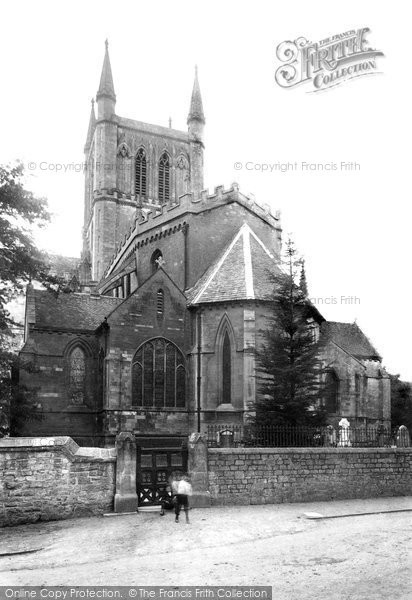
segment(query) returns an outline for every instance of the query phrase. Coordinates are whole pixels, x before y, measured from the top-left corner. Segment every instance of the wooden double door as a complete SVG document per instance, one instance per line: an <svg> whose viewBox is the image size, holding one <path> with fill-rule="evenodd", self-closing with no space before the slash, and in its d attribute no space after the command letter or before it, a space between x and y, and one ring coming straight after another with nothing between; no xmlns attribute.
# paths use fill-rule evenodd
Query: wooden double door
<svg viewBox="0 0 412 600"><path fill-rule="evenodd" d="M179 436L159 436L157 437L143 437L137 438L137 471L136 475L138 502L139 506L159 505L161 501L171 495L168 489L170 477L177 474L184 474L187 470L187 438Z"/></svg>

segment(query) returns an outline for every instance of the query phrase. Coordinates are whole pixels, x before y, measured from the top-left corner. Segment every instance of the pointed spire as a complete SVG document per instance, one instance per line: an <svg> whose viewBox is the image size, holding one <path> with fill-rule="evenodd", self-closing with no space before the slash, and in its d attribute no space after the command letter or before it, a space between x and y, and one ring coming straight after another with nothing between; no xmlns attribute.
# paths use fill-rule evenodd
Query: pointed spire
<svg viewBox="0 0 412 600"><path fill-rule="evenodd" d="M94 99L92 99L91 102L91 110L88 129L85 147L86 151L90 146L93 138L96 122L95 112L94 107Z"/></svg>
<svg viewBox="0 0 412 600"><path fill-rule="evenodd" d="M203 109L201 94L198 79L198 70L196 64L195 69L195 77L194 82L191 99L190 109L187 122L189 123L192 120L197 120L204 124L205 120Z"/></svg>
<svg viewBox="0 0 412 600"><path fill-rule="evenodd" d="M100 97L105 96L110 98L116 102L116 97L114 89L113 79L112 74L110 61L108 49L108 41L106 38L105 43L105 53L102 71L100 81L99 89L96 98L98 101Z"/></svg>
<svg viewBox="0 0 412 600"><path fill-rule="evenodd" d="M305 268L305 261L303 258L301 261L301 269L299 286L301 290L305 295L306 296L308 296L308 290L306 277Z"/></svg>

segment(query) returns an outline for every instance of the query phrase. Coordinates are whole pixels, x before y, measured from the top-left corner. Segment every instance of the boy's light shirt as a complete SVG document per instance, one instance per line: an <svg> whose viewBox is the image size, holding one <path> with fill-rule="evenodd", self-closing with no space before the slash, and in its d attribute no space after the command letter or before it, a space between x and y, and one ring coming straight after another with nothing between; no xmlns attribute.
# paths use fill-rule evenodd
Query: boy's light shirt
<svg viewBox="0 0 412 600"><path fill-rule="evenodd" d="M192 495L192 488L191 484L184 480L180 480L178 484L177 492L178 494L187 495L189 496Z"/></svg>

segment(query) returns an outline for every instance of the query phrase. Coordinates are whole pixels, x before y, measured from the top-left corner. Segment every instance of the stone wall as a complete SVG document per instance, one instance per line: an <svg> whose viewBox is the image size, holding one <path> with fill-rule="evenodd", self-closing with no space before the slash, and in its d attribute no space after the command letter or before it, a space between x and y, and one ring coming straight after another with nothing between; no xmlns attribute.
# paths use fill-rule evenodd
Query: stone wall
<svg viewBox="0 0 412 600"><path fill-rule="evenodd" d="M191 503L195 508L213 505L254 504L337 500L341 499L412 495L412 448L214 448L208 449L205 437L199 434L192 434L189 439L189 470L191 474L194 492ZM96 515L114 511L137 510L136 479L136 440L131 432L118 435L116 449L80 448L70 437L38 438L4 438L0 440L0 526Z"/></svg>
<svg viewBox="0 0 412 600"><path fill-rule="evenodd" d="M333 448L235 448L219 449L213 448L208 451L209 488L213 504L255 504L337 500L341 499L412 495L412 448L375 448L371 449Z"/></svg>
<svg viewBox="0 0 412 600"><path fill-rule="evenodd" d="M113 501L115 490L115 473L116 453L115 449L81 448L69 437L47 438L4 438L0 440L0 526L34 522L41 520L47 521L82 516L100 515L113 510Z"/></svg>

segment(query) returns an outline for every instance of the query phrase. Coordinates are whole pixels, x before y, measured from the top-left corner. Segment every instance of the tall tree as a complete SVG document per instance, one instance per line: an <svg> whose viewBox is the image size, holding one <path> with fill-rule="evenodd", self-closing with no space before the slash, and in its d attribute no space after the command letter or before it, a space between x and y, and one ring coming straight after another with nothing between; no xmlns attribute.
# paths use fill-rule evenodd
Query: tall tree
<svg viewBox="0 0 412 600"><path fill-rule="evenodd" d="M34 226L43 227L50 219L46 199L37 197L24 186L24 167L19 163L14 166L0 166L0 437L8 433L11 424L16 430L26 418L30 418L33 401L33 393L20 386L12 376L17 369L17 356L13 346L13 328L16 324L8 309L8 304L22 292L26 284L32 280L36 280L52 290L58 291L61 281L57 278L49 275L47 261L33 241L32 232Z"/></svg>
<svg viewBox="0 0 412 600"><path fill-rule="evenodd" d="M391 383L391 419L392 427L398 427L402 425L406 426L412 435L412 383L400 380L399 375L390 375Z"/></svg>
<svg viewBox="0 0 412 600"><path fill-rule="evenodd" d="M321 425L325 422L326 414L320 403L322 388L321 378L322 364L319 356L322 344L321 338L316 335L315 323L313 318L314 310L307 297L306 280L303 286L296 284L302 262L298 258L293 242L289 239L286 245L286 256L278 272L269 275L274 287L273 298L273 308L269 323L268 329L262 332L264 342L257 352L257 375L259 396L255 406L255 424Z"/></svg>

